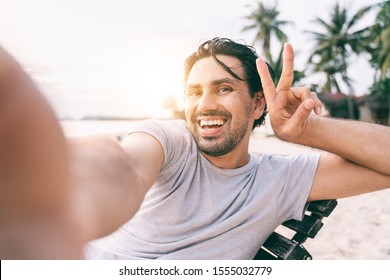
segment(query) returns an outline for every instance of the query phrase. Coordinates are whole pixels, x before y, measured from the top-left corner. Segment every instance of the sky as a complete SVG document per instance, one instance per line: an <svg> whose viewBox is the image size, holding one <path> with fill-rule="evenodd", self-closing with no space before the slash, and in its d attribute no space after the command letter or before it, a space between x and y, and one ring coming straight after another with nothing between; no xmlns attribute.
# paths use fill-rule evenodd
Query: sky
<svg viewBox="0 0 390 280"><path fill-rule="evenodd" d="M98 115L130 117L168 117L170 112L166 109L165 102L171 96L181 104L183 99L183 72L185 59L205 40L215 37L226 37L252 44L255 35L253 31L242 32L243 27L251 23L245 17L251 13L257 5L255 0L118 0L0 0L0 44L17 59L38 85L50 102L60 118L79 118ZM336 0L323 1L303 0L279 0L280 19L292 21L295 25L287 25L284 30L296 51L296 70L305 70L308 55L313 48L310 37L304 30L319 30L311 21L316 17L327 19L330 10ZM354 59L350 73L355 82L354 86L357 94L365 93L372 82L373 73L365 57ZM359 8L380 1L366 0L338 0L343 5L349 5L351 13ZM302 81L308 83L321 83L325 77L318 75ZM272 45L275 55L281 47L276 41ZM373 23L373 17L368 16L361 25ZM273 0L263 0L267 4L273 4ZM262 50L257 48L260 55Z"/></svg>

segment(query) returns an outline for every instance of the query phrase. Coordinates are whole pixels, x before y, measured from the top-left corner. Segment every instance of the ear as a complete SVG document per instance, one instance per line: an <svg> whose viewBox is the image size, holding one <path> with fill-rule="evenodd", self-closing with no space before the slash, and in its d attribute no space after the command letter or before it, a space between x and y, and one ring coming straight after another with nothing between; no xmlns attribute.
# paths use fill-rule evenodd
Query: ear
<svg viewBox="0 0 390 280"><path fill-rule="evenodd" d="M253 115L254 119L259 119L263 114L266 103L265 97L263 93L261 92L256 92L254 98L253 97L254 104L254 108Z"/></svg>

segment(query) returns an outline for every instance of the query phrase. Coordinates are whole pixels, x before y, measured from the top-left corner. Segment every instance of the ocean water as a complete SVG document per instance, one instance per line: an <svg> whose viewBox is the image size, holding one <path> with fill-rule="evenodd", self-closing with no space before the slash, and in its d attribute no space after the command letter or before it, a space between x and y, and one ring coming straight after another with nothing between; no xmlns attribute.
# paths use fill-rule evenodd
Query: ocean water
<svg viewBox="0 0 390 280"><path fill-rule="evenodd" d="M71 137L80 137L98 135L102 134L121 135L129 131L133 126L140 121L134 120L128 121L123 120L107 121L89 120L87 121L60 121L61 126L66 136ZM262 135L266 134L267 135L273 134L272 129L267 125L256 129L253 134L257 135L261 134Z"/></svg>
<svg viewBox="0 0 390 280"><path fill-rule="evenodd" d="M119 138L124 135L135 125L140 121L135 120L129 121L120 120L110 121L96 121L90 120L88 121L61 121L60 123L66 136L69 137L82 137L98 135L111 135ZM296 145L278 140L276 137L272 137L273 133L272 129L268 126L263 126L258 128L252 133L249 148L249 152L262 152L276 154L291 154L313 152L313 149L306 149L305 147Z"/></svg>
<svg viewBox="0 0 390 280"><path fill-rule="evenodd" d="M135 125L138 121L60 121L60 124L64 132L67 137L81 137L97 135L108 135L121 136L131 129L131 127Z"/></svg>

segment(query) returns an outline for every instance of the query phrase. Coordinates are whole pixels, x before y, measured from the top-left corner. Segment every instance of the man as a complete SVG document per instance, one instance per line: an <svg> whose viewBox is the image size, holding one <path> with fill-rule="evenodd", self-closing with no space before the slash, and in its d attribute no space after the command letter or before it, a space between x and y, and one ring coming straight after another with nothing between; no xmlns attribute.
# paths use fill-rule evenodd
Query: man
<svg viewBox="0 0 390 280"><path fill-rule="evenodd" d="M345 197L388 188L390 184L390 167L387 163L390 153L390 129L382 126L320 117L321 105L317 97L306 88L291 88L293 76L293 51L291 45L285 44L282 76L275 90L267 65L250 47L222 38L215 38L204 43L186 62L185 84L186 106L186 121L145 121L128 133L122 144L107 138L81 139L70 141L68 153L49 111L41 102L37 104L48 117L48 121L33 115L34 110L29 107L26 116L36 120L32 125L51 137L30 143L37 148L31 153L32 147L16 155L21 158L30 151L32 158L44 155L45 169L32 165L24 167L22 160L14 164L12 170L21 165L29 175L34 168L40 171L28 180L17 180L18 175L1 175L8 180L2 191L18 204L26 202L22 208L5 205L6 199L0 200L6 214L0 221L10 229L0 236L1 240L25 241L26 236L5 234L9 231L17 233L34 219L43 227L29 230L49 237L52 247L40 255L35 251L33 257L76 258L80 256L81 245L88 240L96 239L85 247L86 258L129 259L251 259L269 234L284 220L302 217L304 205L307 201ZM274 133L281 139L328 151L329 154L282 157L248 154L248 146L252 128L263 122L267 108ZM20 143L8 142L8 149L15 153L32 140L24 140L33 134L21 122L19 128L25 134ZM17 257L29 256L34 247L26 242ZM5 68L7 74L17 79L22 75L19 70ZM6 138L13 140L19 137L4 128L2 123L1 132L7 131ZM23 98L30 89L22 83L18 91ZM14 91L9 87L1 90L1 95L7 97ZM43 211L34 211L34 215L25 214L38 204ZM15 246L1 251L7 259ZM54 244L65 237L66 248ZM39 236L33 235L38 244L45 245ZM18 189L30 191L28 199ZM42 199L35 191L44 191L46 195ZM49 219L44 216L45 210L50 210ZM51 143L47 152L42 146ZM64 234L64 228L74 230ZM34 91L34 99L40 98Z"/></svg>

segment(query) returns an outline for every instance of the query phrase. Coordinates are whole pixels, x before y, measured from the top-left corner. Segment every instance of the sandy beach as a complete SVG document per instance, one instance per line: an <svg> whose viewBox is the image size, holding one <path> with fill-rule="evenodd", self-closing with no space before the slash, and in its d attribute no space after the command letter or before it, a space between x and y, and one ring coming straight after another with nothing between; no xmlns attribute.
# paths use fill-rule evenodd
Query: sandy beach
<svg viewBox="0 0 390 280"><path fill-rule="evenodd" d="M339 199L338 204L331 216L323 220L324 226L314 240L309 240L305 243L305 247L312 255L314 259L319 260L390 260L390 190L381 191L349 198ZM280 154L291 154L321 152L320 151L280 141L269 132L261 131L254 133L251 140L250 149L253 152Z"/></svg>

